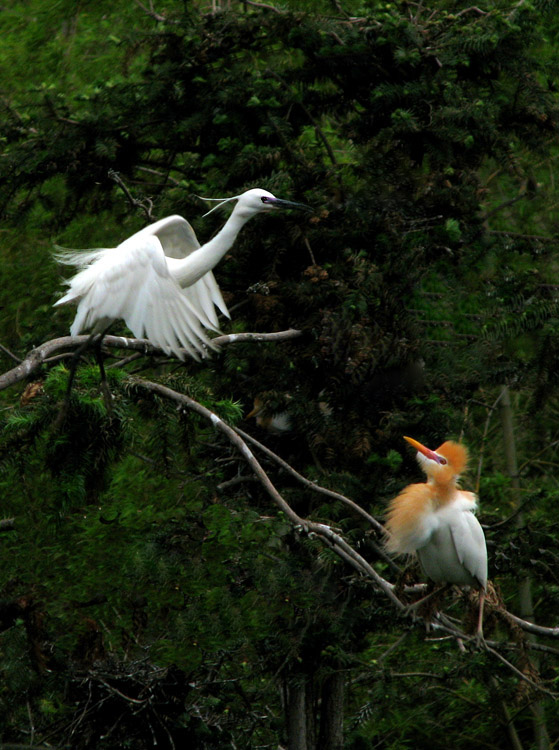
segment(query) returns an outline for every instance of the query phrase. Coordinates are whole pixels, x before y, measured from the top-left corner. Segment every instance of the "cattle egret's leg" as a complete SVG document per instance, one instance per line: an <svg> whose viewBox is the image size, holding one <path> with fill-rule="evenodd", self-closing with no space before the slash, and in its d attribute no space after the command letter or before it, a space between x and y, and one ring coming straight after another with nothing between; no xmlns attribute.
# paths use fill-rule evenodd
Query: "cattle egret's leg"
<svg viewBox="0 0 559 750"><path fill-rule="evenodd" d="M486 594L485 589L480 589L479 598L479 609L477 626L476 631L476 639L477 643L481 646L485 644L485 641L483 633L483 619L484 605Z"/></svg>
<svg viewBox="0 0 559 750"><path fill-rule="evenodd" d="M449 584L444 584L436 588L435 588L427 594L411 604L407 606L403 612L404 616L412 615L416 613L417 611L423 604L437 596L442 592L449 588ZM429 617L430 620L430 614Z"/></svg>

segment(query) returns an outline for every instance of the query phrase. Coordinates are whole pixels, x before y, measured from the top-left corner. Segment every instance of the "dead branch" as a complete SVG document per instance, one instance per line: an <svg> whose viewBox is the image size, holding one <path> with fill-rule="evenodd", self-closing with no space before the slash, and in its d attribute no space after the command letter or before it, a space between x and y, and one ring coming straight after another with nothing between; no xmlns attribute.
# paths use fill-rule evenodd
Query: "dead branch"
<svg viewBox="0 0 559 750"><path fill-rule="evenodd" d="M524 630L533 634L551 637L559 637L559 627L549 627L541 626L526 620L520 618L506 610L505 609L504 615L518 625ZM530 643L530 647L534 646Z"/></svg>
<svg viewBox="0 0 559 750"><path fill-rule="evenodd" d="M121 188L130 204L135 208L140 208L145 213L147 220L151 222L157 218L152 214L153 207L153 202L150 198L146 198L143 200L136 199L132 194L118 173L111 169L108 172L108 177L116 183Z"/></svg>
<svg viewBox="0 0 559 750"><path fill-rule="evenodd" d="M62 351L72 352L87 341L89 335L81 335L76 337L66 336L51 340L34 349L14 368L0 375L0 391L24 380L35 372L52 357ZM276 342L296 338L303 335L301 331L294 329L289 330L271 333L253 333L229 334L216 337L213 341L219 346L236 343L257 342ZM103 340L103 345L109 348L124 349L140 352L146 356L164 354L161 350L151 344L145 339L139 339L106 335Z"/></svg>
<svg viewBox="0 0 559 750"><path fill-rule="evenodd" d="M165 16L157 13L154 9L152 0L150 0L149 7L148 9L140 0L135 0L136 4L149 16L155 20L159 22L166 22L167 20Z"/></svg>
<svg viewBox="0 0 559 750"><path fill-rule="evenodd" d="M0 345L0 350L12 359L17 362L21 362L21 359L14 354L6 347L1 344Z"/></svg>
<svg viewBox="0 0 559 750"><path fill-rule="evenodd" d="M360 555L338 534L328 525L314 522L299 516L284 499L240 435L213 412L187 396L162 385L139 378L131 378L132 382L138 386L163 397L172 400L193 411L212 423L214 427L224 434L231 443L237 448L277 507L281 510L294 527L320 539L358 572L372 580L375 584L392 602L401 612L405 611L406 607L394 593L394 586L380 576L364 558Z"/></svg>
<svg viewBox="0 0 559 750"><path fill-rule="evenodd" d="M238 427L234 427L235 431L242 437L263 452L292 476L309 489L313 491L330 497L340 502L349 507L368 522L379 534L384 536L384 528L382 524L359 505L349 498L337 492L321 486L306 478L295 470L294 468L266 446ZM400 568L384 551L381 547L371 540L368 541L379 558L383 559L396 572L401 572Z"/></svg>
<svg viewBox="0 0 559 750"><path fill-rule="evenodd" d="M255 0L244 0L245 3L250 6L275 12L277 14L283 15L284 12L277 8L271 5L259 2L255 2Z"/></svg>
<svg viewBox="0 0 559 750"><path fill-rule="evenodd" d="M262 443L240 428L236 427L233 429L244 439L248 441L262 451L295 478L305 486L314 491L323 494L341 502L350 507L369 522L379 533L384 534L384 527L372 516L360 506L356 503L342 494L321 486L299 474L293 467Z"/></svg>

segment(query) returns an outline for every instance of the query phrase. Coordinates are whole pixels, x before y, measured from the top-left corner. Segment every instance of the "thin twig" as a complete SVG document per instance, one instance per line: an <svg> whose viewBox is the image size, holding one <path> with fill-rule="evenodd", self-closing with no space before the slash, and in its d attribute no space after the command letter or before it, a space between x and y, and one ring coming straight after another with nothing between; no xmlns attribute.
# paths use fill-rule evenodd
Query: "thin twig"
<svg viewBox="0 0 559 750"><path fill-rule="evenodd" d="M6 347L4 345L0 344L0 351L4 352L6 354L15 361L19 363L23 361L13 353Z"/></svg>
<svg viewBox="0 0 559 750"><path fill-rule="evenodd" d="M140 207L145 214L148 221L154 221L156 217L152 214L153 204L151 198L146 198L142 201L134 198L130 191L118 173L111 169L108 172L108 177L116 183L123 191L126 197L132 206L136 208Z"/></svg>
<svg viewBox="0 0 559 750"><path fill-rule="evenodd" d="M246 440L259 449L305 486L314 491L332 498L343 503L367 520L367 522L381 534L384 534L384 528L381 523L355 502L343 495L337 492L321 486L306 478L295 470L292 466L262 443L240 428L234 427L233 429Z"/></svg>
<svg viewBox="0 0 559 750"><path fill-rule="evenodd" d="M384 536L384 528L382 524L359 505L349 498L337 492L321 486L310 480L309 480L299 473L289 464L266 446L244 431L239 427L232 428L246 440L263 452L270 458L305 486L315 492L325 495L343 503L365 519L378 533ZM369 543L377 556L385 561L395 572L400 573L402 569L384 552L385 551L370 538Z"/></svg>
<svg viewBox="0 0 559 750"><path fill-rule="evenodd" d="M517 506L513 512L509 516L503 520L490 525L483 524L483 529L493 529L498 528L507 524L521 513L525 506L536 499L536 495L532 495L521 502Z"/></svg>
<svg viewBox="0 0 559 750"><path fill-rule="evenodd" d="M512 237L516 238L543 242L556 243L558 238L554 237L550 237L546 236L525 234L516 232L500 230L493 230L489 229L486 234L501 236L505 236Z"/></svg>
<svg viewBox="0 0 559 750"><path fill-rule="evenodd" d="M502 389L499 394L491 406L485 406L488 410L481 442L481 449L479 453L478 465L477 469L475 485L475 493L478 495L481 478L481 473L483 461L483 452L484 454L486 440L493 412L497 407L502 396Z"/></svg>
<svg viewBox="0 0 559 750"><path fill-rule="evenodd" d="M299 105L313 126L317 135L323 143L330 159L333 165L337 165L337 160L334 151L320 126L311 113L303 103L299 101ZM287 91L291 90L288 84L278 73L271 69L267 69L266 74L276 79Z"/></svg>
<svg viewBox="0 0 559 750"><path fill-rule="evenodd" d="M269 10L281 15L284 15L284 12L277 8L271 5L259 2L255 2L255 0L242 0L245 4L250 6L262 9Z"/></svg>
<svg viewBox="0 0 559 750"><path fill-rule="evenodd" d="M532 196L525 191L512 198L503 202L492 209L482 216L482 220L485 221L500 211L512 205L521 200L526 198L530 199Z"/></svg>
<svg viewBox="0 0 559 750"><path fill-rule="evenodd" d="M488 652L490 653L507 666L516 675L535 689L542 692L551 697L557 698L558 694L548 690L531 679L493 648L486 643L485 646Z"/></svg>

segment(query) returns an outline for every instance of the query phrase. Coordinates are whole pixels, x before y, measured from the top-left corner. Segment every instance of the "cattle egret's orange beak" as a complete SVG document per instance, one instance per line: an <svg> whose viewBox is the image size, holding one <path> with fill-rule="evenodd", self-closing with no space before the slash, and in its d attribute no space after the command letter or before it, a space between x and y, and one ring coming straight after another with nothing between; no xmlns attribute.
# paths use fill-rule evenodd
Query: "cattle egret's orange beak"
<svg viewBox="0 0 559 750"><path fill-rule="evenodd" d="M423 445L416 440L410 437L404 436L404 439L413 447L427 458L436 462L440 464L447 461L440 456L435 452L428 448Z"/></svg>

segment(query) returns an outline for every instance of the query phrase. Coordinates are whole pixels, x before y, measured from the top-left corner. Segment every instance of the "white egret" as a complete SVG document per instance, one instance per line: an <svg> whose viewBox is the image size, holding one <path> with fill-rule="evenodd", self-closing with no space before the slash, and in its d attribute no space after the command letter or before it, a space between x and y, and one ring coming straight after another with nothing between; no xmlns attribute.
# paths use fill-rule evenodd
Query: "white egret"
<svg viewBox="0 0 559 750"><path fill-rule="evenodd" d="M237 196L221 200L214 210L227 201L238 201L222 229L206 245L200 246L193 229L185 219L176 214L158 221L137 232L114 248L97 249L82 251L61 251L57 256L59 262L77 267L80 271L68 281L69 291L54 304L77 303L77 313L70 329L72 337L87 329L102 334L114 320L123 319L136 338L146 337L154 346L183 359L185 350L196 359L207 354L208 348L215 348L203 329L219 331L216 307L229 318L229 313L213 274L212 270L232 246L243 225L256 214L283 208L311 210L302 204L279 199L265 189L251 189Z"/></svg>
<svg viewBox="0 0 559 750"><path fill-rule="evenodd" d="M427 483L410 484L389 504L386 528L388 536L386 549L397 554L416 554L426 576L436 583L444 583L471 586L481 590L477 633L478 639L482 637L483 606L487 581L487 549L483 530L474 513L477 506L475 494L457 488L458 477L467 464L467 450L463 445L450 441L445 442L434 452L413 439L406 437L407 441L416 449L418 462L427 476Z"/></svg>

